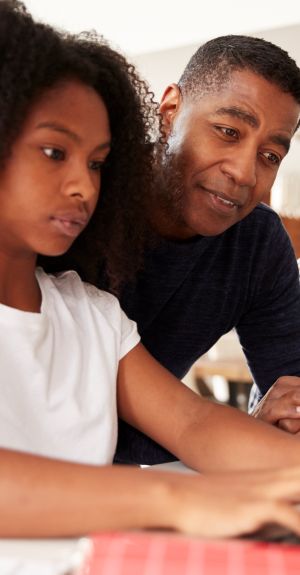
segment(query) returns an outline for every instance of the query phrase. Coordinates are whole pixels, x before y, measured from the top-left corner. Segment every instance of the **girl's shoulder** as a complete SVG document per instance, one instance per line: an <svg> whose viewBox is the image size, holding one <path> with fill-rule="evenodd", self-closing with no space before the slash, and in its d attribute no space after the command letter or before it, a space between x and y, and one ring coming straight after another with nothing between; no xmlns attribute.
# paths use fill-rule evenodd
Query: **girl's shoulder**
<svg viewBox="0 0 300 575"><path fill-rule="evenodd" d="M115 296L103 290L99 289L94 285L84 282L76 271L72 270L61 272L57 274L48 274L41 268L37 268L36 273L39 283L43 292L53 293L57 292L63 299L71 301L74 300L78 305L85 300L99 309L104 312L108 310L110 311L115 308L120 309L119 301Z"/></svg>

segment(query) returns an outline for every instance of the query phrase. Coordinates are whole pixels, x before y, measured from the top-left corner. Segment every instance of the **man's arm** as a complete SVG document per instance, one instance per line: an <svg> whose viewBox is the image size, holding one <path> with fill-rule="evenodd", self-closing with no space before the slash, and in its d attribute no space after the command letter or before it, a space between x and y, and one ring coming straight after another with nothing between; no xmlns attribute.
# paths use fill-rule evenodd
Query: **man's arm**
<svg viewBox="0 0 300 575"><path fill-rule="evenodd" d="M256 385L251 392L249 408L251 413L271 423L278 424L280 419L282 427L290 430L294 429L295 420L298 416L295 407L298 403L297 388L300 384L300 293L299 272L294 252L290 240L279 219L275 218L265 224L272 225L269 234L265 233L264 240L258 235L255 250L251 255L253 261L248 300L248 307L236 326L237 332ZM283 419L294 419L290 427Z"/></svg>
<svg viewBox="0 0 300 575"><path fill-rule="evenodd" d="M291 433L299 433L300 429L300 377L283 376L279 378L262 398L258 404L254 408L251 412L253 416L279 427ZM299 271L300 273L300 259L297 260Z"/></svg>
<svg viewBox="0 0 300 575"><path fill-rule="evenodd" d="M257 291L253 285L252 297L247 310L236 327L237 332L256 384L262 397L277 379L283 376L300 376L300 287L297 263L288 239L279 235L274 238L274 247L269 252L270 263L265 263L265 269L259 269L260 278L253 279L253 283L258 285ZM281 236L281 241L276 245L277 238Z"/></svg>

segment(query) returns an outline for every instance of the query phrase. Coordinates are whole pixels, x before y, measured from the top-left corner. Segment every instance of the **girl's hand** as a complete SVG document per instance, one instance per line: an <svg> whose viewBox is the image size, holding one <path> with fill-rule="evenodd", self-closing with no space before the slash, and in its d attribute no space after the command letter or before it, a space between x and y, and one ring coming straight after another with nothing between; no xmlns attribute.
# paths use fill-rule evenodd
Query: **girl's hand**
<svg viewBox="0 0 300 575"><path fill-rule="evenodd" d="M294 533L300 536L300 514L294 502L300 502L300 466L282 470L250 472L231 472L220 474L208 474L204 476L186 476L179 478L174 474L172 489L175 502L173 506L174 516L174 527L186 533L203 537L232 537L252 533L274 524Z"/></svg>

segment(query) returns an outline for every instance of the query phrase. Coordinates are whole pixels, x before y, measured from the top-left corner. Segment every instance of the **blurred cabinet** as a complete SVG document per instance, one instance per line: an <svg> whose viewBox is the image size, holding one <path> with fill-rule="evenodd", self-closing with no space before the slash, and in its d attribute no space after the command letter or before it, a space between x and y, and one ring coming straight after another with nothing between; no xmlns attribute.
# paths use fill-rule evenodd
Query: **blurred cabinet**
<svg viewBox="0 0 300 575"><path fill-rule="evenodd" d="M300 258L300 220L298 219L293 219L281 216L281 219L291 239L296 255L297 258Z"/></svg>

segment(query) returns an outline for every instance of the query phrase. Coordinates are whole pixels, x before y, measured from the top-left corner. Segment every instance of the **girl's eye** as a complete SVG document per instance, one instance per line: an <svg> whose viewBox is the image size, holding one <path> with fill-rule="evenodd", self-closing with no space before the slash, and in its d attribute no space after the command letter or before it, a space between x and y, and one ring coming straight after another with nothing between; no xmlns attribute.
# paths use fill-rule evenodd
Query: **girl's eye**
<svg viewBox="0 0 300 575"><path fill-rule="evenodd" d="M281 161L281 157L276 154L275 154L272 152L264 152L263 155L269 163L273 164L274 165L279 165Z"/></svg>
<svg viewBox="0 0 300 575"><path fill-rule="evenodd" d="M93 170L94 171L101 171L103 167L105 162L102 160L94 160L89 162L89 169Z"/></svg>
<svg viewBox="0 0 300 575"><path fill-rule="evenodd" d="M62 161L65 157L65 155L63 151L59 149L50 147L43 147L42 149L44 154L49 158L53 160L60 161Z"/></svg>

